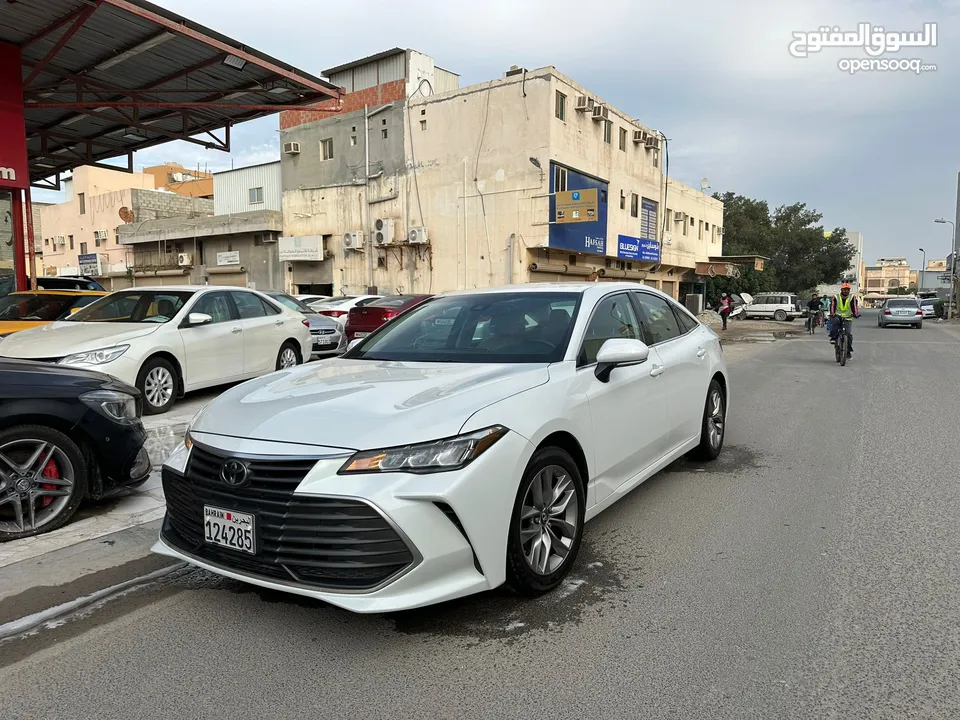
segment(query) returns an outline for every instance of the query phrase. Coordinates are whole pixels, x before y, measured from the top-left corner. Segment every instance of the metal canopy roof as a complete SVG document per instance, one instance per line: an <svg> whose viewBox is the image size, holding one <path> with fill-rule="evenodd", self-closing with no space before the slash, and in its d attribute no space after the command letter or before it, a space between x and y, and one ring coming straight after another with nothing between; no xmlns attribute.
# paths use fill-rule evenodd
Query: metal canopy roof
<svg viewBox="0 0 960 720"><path fill-rule="evenodd" d="M333 99L338 101L320 113L338 110L341 89L143 0L5 0L0 8L0 40L21 47L25 121L31 182L39 187L59 188L59 175L82 165L95 165L108 158L127 156L127 170L133 170L133 152L178 138L212 149L230 150L230 125L283 110Z"/></svg>

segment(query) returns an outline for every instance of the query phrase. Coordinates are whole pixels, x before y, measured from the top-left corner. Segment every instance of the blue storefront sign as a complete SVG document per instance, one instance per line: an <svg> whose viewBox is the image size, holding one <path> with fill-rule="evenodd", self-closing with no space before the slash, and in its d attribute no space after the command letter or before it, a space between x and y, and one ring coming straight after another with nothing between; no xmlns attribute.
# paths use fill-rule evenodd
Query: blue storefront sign
<svg viewBox="0 0 960 720"><path fill-rule="evenodd" d="M550 162L550 208L549 247L553 248L594 255L605 255L607 251L607 183L569 168L563 168L564 188L556 188L557 164ZM579 209L578 216L573 213ZM595 196L595 204L591 203Z"/></svg>
<svg viewBox="0 0 960 720"><path fill-rule="evenodd" d="M655 240L638 238L622 235L618 235L617 257L621 259L656 263L660 262L661 257L660 250L660 243Z"/></svg>

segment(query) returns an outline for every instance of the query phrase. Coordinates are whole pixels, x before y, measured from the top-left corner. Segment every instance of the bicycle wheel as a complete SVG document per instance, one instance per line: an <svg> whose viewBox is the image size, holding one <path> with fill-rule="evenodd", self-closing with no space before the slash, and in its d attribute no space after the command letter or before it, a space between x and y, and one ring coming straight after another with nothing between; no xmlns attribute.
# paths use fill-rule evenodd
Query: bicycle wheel
<svg viewBox="0 0 960 720"><path fill-rule="evenodd" d="M847 361L848 347L848 338L845 326L841 331L841 336L838 341L838 345L839 359L841 366L845 366Z"/></svg>

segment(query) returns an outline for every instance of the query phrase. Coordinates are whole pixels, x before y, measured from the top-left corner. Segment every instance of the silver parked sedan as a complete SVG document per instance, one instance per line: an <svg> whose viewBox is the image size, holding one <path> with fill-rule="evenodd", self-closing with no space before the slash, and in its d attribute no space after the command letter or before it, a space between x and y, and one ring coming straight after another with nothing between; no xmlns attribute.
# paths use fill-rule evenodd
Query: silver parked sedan
<svg viewBox="0 0 960 720"><path fill-rule="evenodd" d="M923 316L919 302L914 298L893 298L885 301L881 307L878 317L878 327L884 328L894 325L906 325L922 329Z"/></svg>

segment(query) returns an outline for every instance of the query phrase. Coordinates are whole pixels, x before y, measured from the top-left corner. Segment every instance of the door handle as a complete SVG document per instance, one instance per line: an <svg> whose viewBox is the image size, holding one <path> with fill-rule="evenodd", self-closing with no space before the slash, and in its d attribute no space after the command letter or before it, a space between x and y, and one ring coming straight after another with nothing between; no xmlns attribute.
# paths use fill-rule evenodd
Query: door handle
<svg viewBox="0 0 960 720"><path fill-rule="evenodd" d="M706 354L707 351L703 348L702 347L698 349L697 356L699 358L703 358Z"/></svg>
<svg viewBox="0 0 960 720"><path fill-rule="evenodd" d="M654 365L650 372L650 376L654 377L658 377L663 374L664 370L665 370L664 366L660 365Z"/></svg>
<svg viewBox="0 0 960 720"><path fill-rule="evenodd" d="M238 327L236 327L231 330L232 335L233 334L237 334L241 332L242 332L242 328Z"/></svg>
<svg viewBox="0 0 960 720"><path fill-rule="evenodd" d="M281 326L286 322L283 320L279 320L275 322L275 325L280 326Z"/></svg>

